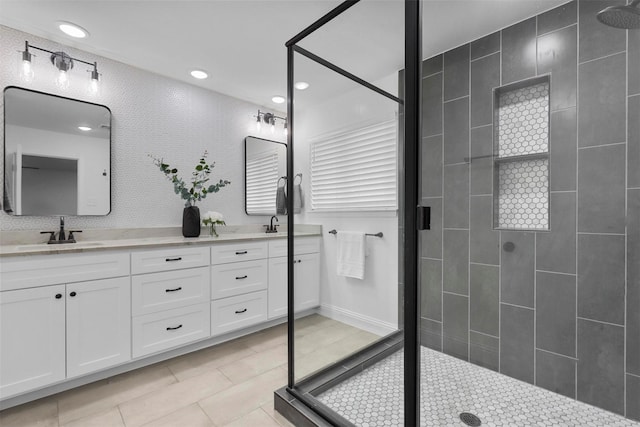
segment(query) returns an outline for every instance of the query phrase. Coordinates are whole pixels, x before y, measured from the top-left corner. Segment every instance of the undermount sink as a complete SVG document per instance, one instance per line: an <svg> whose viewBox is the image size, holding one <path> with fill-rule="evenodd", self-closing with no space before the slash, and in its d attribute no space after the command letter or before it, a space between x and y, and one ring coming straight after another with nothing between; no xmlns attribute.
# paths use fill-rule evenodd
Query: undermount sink
<svg viewBox="0 0 640 427"><path fill-rule="evenodd" d="M91 247L97 247L105 245L101 242L79 242L75 243L53 244L41 243L43 244L33 244L17 246L14 248L17 250L26 250L49 249L53 250L64 249L75 249Z"/></svg>

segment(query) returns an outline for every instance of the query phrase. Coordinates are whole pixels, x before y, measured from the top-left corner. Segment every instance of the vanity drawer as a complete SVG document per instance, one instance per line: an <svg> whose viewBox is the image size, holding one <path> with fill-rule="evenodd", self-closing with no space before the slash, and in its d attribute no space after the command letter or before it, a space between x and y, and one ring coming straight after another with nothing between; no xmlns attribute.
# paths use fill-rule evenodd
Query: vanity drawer
<svg viewBox="0 0 640 427"><path fill-rule="evenodd" d="M166 248L149 251L131 252L131 268L132 274L153 273L163 271L182 269L205 266L209 265L209 247L182 247L178 248Z"/></svg>
<svg viewBox="0 0 640 427"><path fill-rule="evenodd" d="M233 242L235 243L221 244L216 244L211 247L211 264L219 264L253 260L262 259L267 258L267 242Z"/></svg>
<svg viewBox="0 0 640 427"><path fill-rule="evenodd" d="M129 253L100 252L91 254L73 254L24 256L12 258L3 258L0 263L0 291L15 290L57 284L69 283L101 279L128 276L130 271Z"/></svg>
<svg viewBox="0 0 640 427"><path fill-rule="evenodd" d="M208 302L142 316L134 317L132 322L133 326L133 358L139 357L206 338L210 336L210 307Z"/></svg>
<svg viewBox="0 0 640 427"><path fill-rule="evenodd" d="M316 253L320 251L320 238L316 236L309 237L294 237L294 250L295 254L299 254ZM274 257L287 256L287 239L279 239L275 240L269 241L269 257L273 258Z"/></svg>
<svg viewBox="0 0 640 427"><path fill-rule="evenodd" d="M208 267L201 267L192 269L171 271L132 276L132 316L137 316L194 304L208 302L210 298L210 271Z"/></svg>
<svg viewBox="0 0 640 427"><path fill-rule="evenodd" d="M267 290L248 294L217 300L211 302L211 331L213 336L239 329L263 322L267 320Z"/></svg>
<svg viewBox="0 0 640 427"><path fill-rule="evenodd" d="M211 299L218 299L243 294L260 290L267 289L268 285L268 262L265 258L261 260L215 265L211 267Z"/></svg>

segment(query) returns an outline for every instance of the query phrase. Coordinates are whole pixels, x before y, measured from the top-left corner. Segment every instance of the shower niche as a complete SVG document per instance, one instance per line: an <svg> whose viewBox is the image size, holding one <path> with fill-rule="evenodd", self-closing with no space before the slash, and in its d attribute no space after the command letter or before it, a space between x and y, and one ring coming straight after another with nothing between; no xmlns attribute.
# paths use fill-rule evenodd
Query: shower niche
<svg viewBox="0 0 640 427"><path fill-rule="evenodd" d="M550 79L547 75L500 87L494 90L494 144L493 167L494 176L493 195L493 224L495 229L512 230L549 230L549 119Z"/></svg>

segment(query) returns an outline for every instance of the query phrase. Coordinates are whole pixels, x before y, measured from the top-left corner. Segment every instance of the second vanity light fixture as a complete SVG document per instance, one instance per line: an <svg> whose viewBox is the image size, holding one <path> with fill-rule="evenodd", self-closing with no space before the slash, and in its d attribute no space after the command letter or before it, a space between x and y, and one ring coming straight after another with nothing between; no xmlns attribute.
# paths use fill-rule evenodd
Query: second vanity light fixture
<svg viewBox="0 0 640 427"><path fill-rule="evenodd" d="M287 119L284 117L280 117L268 112L263 112L259 110L256 116L256 127L259 132L262 127L262 122L270 126L271 133L274 134L276 127L276 120L282 120L284 123L284 134L287 135Z"/></svg>
<svg viewBox="0 0 640 427"><path fill-rule="evenodd" d="M21 72L23 80L30 82L34 79L33 58L34 55L28 49L33 49L45 52L50 54L50 61L59 71L55 81L56 85L63 90L69 88L69 71L74 67L74 61L91 66L94 69L87 70L90 74L89 88L92 93L96 94L99 89L99 83L100 75L97 69L97 62L92 63L76 58L74 58L62 51L55 52L29 44L29 42L25 40L25 50L21 52L22 56L22 61Z"/></svg>

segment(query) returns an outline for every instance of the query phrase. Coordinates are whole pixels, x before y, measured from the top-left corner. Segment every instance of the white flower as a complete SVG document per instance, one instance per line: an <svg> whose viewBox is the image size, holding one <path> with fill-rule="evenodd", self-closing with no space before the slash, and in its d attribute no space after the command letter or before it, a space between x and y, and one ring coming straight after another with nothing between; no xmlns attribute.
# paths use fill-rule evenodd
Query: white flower
<svg viewBox="0 0 640 427"><path fill-rule="evenodd" d="M202 217L202 219L203 223L222 224L224 224L224 217L221 213L213 211L207 211Z"/></svg>

